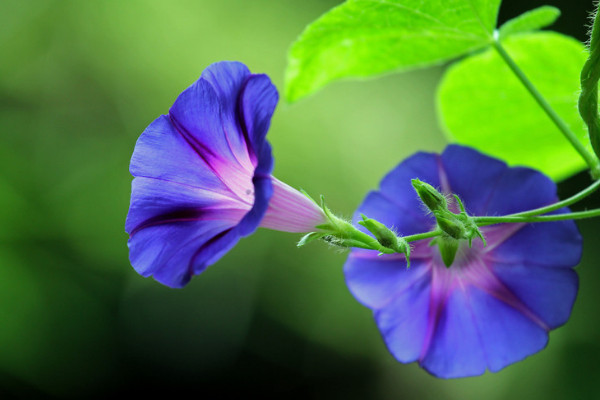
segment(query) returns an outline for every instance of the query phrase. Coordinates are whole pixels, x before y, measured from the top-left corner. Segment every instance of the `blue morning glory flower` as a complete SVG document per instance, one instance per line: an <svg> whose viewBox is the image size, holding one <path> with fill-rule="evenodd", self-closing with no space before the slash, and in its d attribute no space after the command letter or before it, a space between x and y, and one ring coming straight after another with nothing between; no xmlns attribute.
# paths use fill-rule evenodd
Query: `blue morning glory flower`
<svg viewBox="0 0 600 400"><path fill-rule="evenodd" d="M131 202L125 228L129 236L130 261L137 272L144 276L153 276L157 281L172 287L180 287L219 259L237 243L239 239L254 232L259 226L289 232L315 232L315 226L327 222L322 210L304 195L272 176L273 160L270 144L265 139L278 98L277 90L266 75L250 73L246 66L238 62L221 62L210 65L196 82L179 95L168 114L161 116L148 126L137 141L130 165L130 171L133 176Z"/></svg>
<svg viewBox="0 0 600 400"><path fill-rule="evenodd" d="M404 254L377 256L377 252L358 249L352 251L345 265L345 276L350 290L358 301L374 311L374 317L390 352L402 363L417 362L433 375L444 378L466 377L482 374L486 369L495 372L544 348L548 341L548 333L568 320L578 289L578 279L573 267L578 264L582 250L582 240L573 220L533 224L505 224L481 227L487 243L486 247L477 239L469 249L467 242L462 243L451 268L444 265L437 246L429 246L429 240L417 241L411 252L411 266L407 269ZM470 216L504 215L544 206L557 201L556 185L540 172L527 168L510 168L504 163L465 147L450 145L442 154L418 153L402 162L382 180L379 191L370 192L357 211L396 229L403 236L429 231L435 227L433 215L419 212L423 207L411 184L411 179L416 178L429 183L446 194L455 193L462 199Z"/></svg>

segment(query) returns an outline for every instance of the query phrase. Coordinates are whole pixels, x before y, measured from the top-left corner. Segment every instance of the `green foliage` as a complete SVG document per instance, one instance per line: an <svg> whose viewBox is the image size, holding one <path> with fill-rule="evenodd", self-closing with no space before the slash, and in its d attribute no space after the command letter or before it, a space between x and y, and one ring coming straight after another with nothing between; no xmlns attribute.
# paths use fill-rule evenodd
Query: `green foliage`
<svg viewBox="0 0 600 400"><path fill-rule="evenodd" d="M500 38L504 38L516 34L535 30L552 25L561 14L560 10L551 6L542 6L526 12L504 23L499 29Z"/></svg>
<svg viewBox="0 0 600 400"><path fill-rule="evenodd" d="M348 77L367 77L387 72L434 65L486 46L490 42L496 22L500 0L428 0L350 0L333 9L308 26L291 48L286 73L286 99L291 102L311 94L332 80Z"/></svg>
<svg viewBox="0 0 600 400"><path fill-rule="evenodd" d="M470 57L452 66L445 75L439 89L439 110L443 125L450 138L460 143L472 146L514 165L523 165L539 169L556 180L561 180L585 168L585 163L494 50L490 49L478 55ZM584 126L577 112L577 94L579 87L579 73L586 59L586 53L583 45L574 39L552 32L536 32L508 38L503 44L507 51L550 104L585 145L590 146Z"/></svg>

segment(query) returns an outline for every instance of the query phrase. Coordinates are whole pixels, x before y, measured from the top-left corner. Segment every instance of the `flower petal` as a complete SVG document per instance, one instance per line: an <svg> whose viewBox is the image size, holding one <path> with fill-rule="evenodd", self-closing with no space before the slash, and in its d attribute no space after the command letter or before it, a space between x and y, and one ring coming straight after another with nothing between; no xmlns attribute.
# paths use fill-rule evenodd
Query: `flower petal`
<svg viewBox="0 0 600 400"><path fill-rule="evenodd" d="M224 111L220 100L212 86L203 79L199 79L179 95L168 113L176 128L203 159L210 165L213 159L223 159L234 162L236 159L229 145L227 135L222 124ZM234 138L240 135L239 128L228 133ZM240 153L244 152L245 147L240 149Z"/></svg>
<svg viewBox="0 0 600 400"><path fill-rule="evenodd" d="M272 177L268 176L255 175L253 179L254 191L254 204L250 210L240 222L236 228L237 233L241 236L246 236L252 234L258 227L266 212L273 193ZM272 166L272 158L269 158L271 164Z"/></svg>
<svg viewBox="0 0 600 400"><path fill-rule="evenodd" d="M248 191L252 191L251 179L254 171L254 167L249 158L249 153L240 125L228 129L224 126L224 122L228 117L220 100L211 84L202 79L200 79L179 95L169 113L174 126L196 152L223 182L228 187L242 199Z"/></svg>
<svg viewBox="0 0 600 400"><path fill-rule="evenodd" d="M579 263L582 252L582 237L573 221L558 221L554 222L532 223L523 226L501 243L490 243L486 259L508 263L512 263L553 267L571 268ZM510 229L512 224L507 224L505 229Z"/></svg>
<svg viewBox="0 0 600 400"><path fill-rule="evenodd" d="M251 159L255 159L257 153L260 153L262 147L270 124L271 119L278 101L278 92L267 75L262 74L258 75L251 75L247 80L240 99L239 108L242 117L243 127L250 152Z"/></svg>
<svg viewBox="0 0 600 400"><path fill-rule="evenodd" d="M239 97L247 80L252 75L246 65L239 62L230 62L224 61L212 64L203 71L201 76L201 80L205 81L211 85L218 98L222 108L223 123L226 131L234 129L239 131L238 112L238 107ZM243 137L235 137L239 139L243 139Z"/></svg>
<svg viewBox="0 0 600 400"><path fill-rule="evenodd" d="M439 156L432 153L419 152L403 161L383 178L380 185L380 192L387 197L402 210L409 210L416 212L423 209L421 201L412 186L411 179L416 178L426 182L435 187L440 187L439 166Z"/></svg>
<svg viewBox="0 0 600 400"><path fill-rule="evenodd" d="M359 207L353 218L355 222L361 220L360 213L364 214L368 217L375 219L392 228L402 235L408 235L422 232L435 225L434 219L428 214L411 184L411 179L418 178L434 186L439 186L439 177L438 170L439 160L436 154L420 152L408 158L402 162L386 175L381 182L379 191L371 191Z"/></svg>
<svg viewBox="0 0 600 400"><path fill-rule="evenodd" d="M504 215L532 209L547 205L557 201L556 186L550 179L543 174L533 169L522 167L509 167L503 162L480 153L470 148L454 145L449 145L441 156L447 178L448 186L445 190L459 195L472 215Z"/></svg>
<svg viewBox="0 0 600 400"><path fill-rule="evenodd" d="M497 278L535 315L547 325L550 329L554 329L565 323L569 318L578 290L578 278L575 270L564 268L550 268L533 265L513 263L496 263L492 265L492 269Z"/></svg>
<svg viewBox="0 0 600 400"><path fill-rule="evenodd" d="M414 280L389 303L383 308L375 312L375 318L388 348L395 358L402 362L412 362L417 360L420 356L427 337L428 315L431 288L430 281L430 274L422 274Z"/></svg>
<svg viewBox="0 0 600 400"><path fill-rule="evenodd" d="M273 195L273 177L269 174L264 173L263 171L271 171L273 165L273 161L270 144L265 141L263 145L260 153L256 170L252 180L254 190L253 193L254 202L250 210L240 220L237 225L213 238L204 244L194 256L196 265L193 273L198 274L203 271L206 267L213 264L217 261L237 243L240 238L250 235L258 228L268 208L271 199Z"/></svg>
<svg viewBox="0 0 600 400"><path fill-rule="evenodd" d="M521 167L514 167L506 170L502 176L495 183L495 189L491 196L487 199L486 209L482 211L482 215L505 215L533 209L548 205L554 203L558 200L555 183L551 181L548 177L533 169Z"/></svg>
<svg viewBox="0 0 600 400"><path fill-rule="evenodd" d="M444 305L432 304L433 308L438 306L440 311L436 318L435 329L432 333L426 353L419 363L432 374L442 378L453 378L479 375L484 373L486 368L486 361L477 327L474 322L468 298L463 290L455 290L450 295Z"/></svg>
<svg viewBox="0 0 600 400"><path fill-rule="evenodd" d="M516 309L475 287L470 287L468 291L469 305L485 355L487 365L491 372L496 372L510 364L519 361L532 354L541 350L546 346L548 339L547 330Z"/></svg>
<svg viewBox="0 0 600 400"><path fill-rule="evenodd" d="M154 178L136 177L132 183L132 191L130 208L126 220L126 230L130 235L148 225L155 225L164 220L172 220L174 215L179 215L179 220L187 215L188 219L204 210L213 209L238 209L242 216L248 210L248 206L218 192ZM223 220L235 221L223 213ZM240 215L237 220L241 219Z"/></svg>
<svg viewBox="0 0 600 400"><path fill-rule="evenodd" d="M206 188L226 194L231 192L227 188L203 159L175 128L168 117L163 115L158 118L144 130L137 142L131 160L130 173L134 176L155 178L179 183L200 188Z"/></svg>
<svg viewBox="0 0 600 400"><path fill-rule="evenodd" d="M197 254L202 251L203 247L214 238L230 229L232 225L220 220L205 220L199 219L195 221L172 222L158 225L149 226L136 232L128 241L130 252L130 260L137 272L146 277L152 275L158 281L170 287L182 287L190 280L191 276L200 272L208 265L201 260L196 260ZM237 240L231 240L233 246Z"/></svg>
<svg viewBox="0 0 600 400"><path fill-rule="evenodd" d="M377 252L369 250L352 250L344 267L344 271L346 282L351 292L357 300L366 306L375 309L381 308L393 300L395 296L405 291L428 273L429 267L426 260L415 259L411 260L411 267L407 269L405 255L389 255L377 256Z"/></svg>
<svg viewBox="0 0 600 400"><path fill-rule="evenodd" d="M145 276L153 275L160 282L173 287L183 286L193 273L198 273L207 266L206 259L212 259L213 253L210 249L200 250L206 245L215 241L214 237L238 224L247 214L249 206L222 195L208 190L153 178L137 177L133 180L131 204L126 223L126 231L130 234L129 245L131 263L138 272ZM234 245L239 236L227 239Z"/></svg>
<svg viewBox="0 0 600 400"><path fill-rule="evenodd" d="M130 240L130 259L132 264L141 275L145 276L153 275L156 280L171 287L182 287L188 282L192 275L197 275L216 262L226 253L235 246L241 237L249 235L255 231L266 210L272 191L270 179L257 179L255 183L256 192L255 203L251 211L222 208L213 208L200 213L196 221L175 221L153 226L149 226L137 232Z"/></svg>
<svg viewBox="0 0 600 400"><path fill-rule="evenodd" d="M249 143L242 126L243 118L240 118L240 105L243 92L248 80L252 75L247 67L243 64L239 62L228 62L224 61L212 64L203 71L201 76L201 80L208 82L216 94L221 108L221 124L227 136L228 145L239 159L239 162L248 167L249 158L248 149Z"/></svg>
<svg viewBox="0 0 600 400"><path fill-rule="evenodd" d="M440 157L443 167L442 172L445 176L442 186L443 192L457 194L466 206L467 212L473 215L485 215L489 199L495 192L496 183L508 169L507 165L503 162L480 153L470 148L456 145L448 145Z"/></svg>

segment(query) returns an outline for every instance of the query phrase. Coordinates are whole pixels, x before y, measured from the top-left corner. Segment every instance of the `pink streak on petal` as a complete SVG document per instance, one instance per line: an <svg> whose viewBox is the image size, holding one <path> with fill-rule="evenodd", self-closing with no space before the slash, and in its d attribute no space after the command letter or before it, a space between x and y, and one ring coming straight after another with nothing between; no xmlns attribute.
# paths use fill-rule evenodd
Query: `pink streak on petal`
<svg viewBox="0 0 600 400"><path fill-rule="evenodd" d="M516 295L495 276L490 267L481 258L473 261L473 265L469 270L467 277L471 284L478 287L485 292L515 309L545 330L550 331L549 327L522 302Z"/></svg>
<svg viewBox="0 0 600 400"><path fill-rule="evenodd" d="M452 190L449 183L448 177L444 168L441 157L439 156L437 157L438 169L439 179L440 183L440 187L441 191L445 194L449 194L452 193Z"/></svg>
<svg viewBox="0 0 600 400"><path fill-rule="evenodd" d="M273 177L272 176L273 190L273 194L270 200L268 208L260 226L271 229L289 232L309 232L318 231L315 226L326 223L326 218L322 210L312 201L303 194L295 189Z"/></svg>
<svg viewBox="0 0 600 400"><path fill-rule="evenodd" d="M482 233L486 239L488 246L483 250L485 253L489 253L511 237L511 236L515 234L522 228L527 224L521 223L510 224L502 224L483 227L481 229Z"/></svg>
<svg viewBox="0 0 600 400"><path fill-rule="evenodd" d="M253 171L256 167L258 163L255 155L250 153L247 146L246 146L241 150L236 151L234 150L236 147L232 145L230 135L224 125L223 129L226 133L225 138L233 156L243 170L249 171Z"/></svg>
<svg viewBox="0 0 600 400"><path fill-rule="evenodd" d="M441 264L436 265L436 261L432 260L430 267L432 270L432 277L429 307L427 328L422 350L418 361L423 361L428 353L433 337L438 326L440 317L445 306L450 292L449 287L450 279L447 279L446 275L449 271L444 271L445 265Z"/></svg>
<svg viewBox="0 0 600 400"><path fill-rule="evenodd" d="M239 201L251 206L254 201L254 185L252 181L254 173L254 168L247 169L238 164L216 158L211 160L211 165L221 180L229 189L232 193Z"/></svg>
<svg viewBox="0 0 600 400"><path fill-rule="evenodd" d="M439 254L435 252L431 262L432 274L428 327L420 360L424 359L427 354L439 322L440 315L447 305L448 299L454 291L459 290L466 292L469 286L474 286L480 289L515 309L548 332L550 328L518 298L515 294L496 277L491 268L486 262L485 257L489 247L496 247L521 228L523 224L510 224L508 228L504 226L492 230L491 227L487 227L488 246L484 247L480 241L473 242L473 247L469 249L467 243L462 243L453 265L449 268L445 267Z"/></svg>

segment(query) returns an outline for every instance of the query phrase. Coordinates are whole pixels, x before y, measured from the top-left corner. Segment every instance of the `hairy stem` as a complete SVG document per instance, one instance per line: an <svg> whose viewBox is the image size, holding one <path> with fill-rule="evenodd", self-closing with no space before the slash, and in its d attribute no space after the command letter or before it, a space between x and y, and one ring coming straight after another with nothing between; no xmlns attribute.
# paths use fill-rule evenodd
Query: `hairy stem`
<svg viewBox="0 0 600 400"><path fill-rule="evenodd" d="M511 216L489 217L472 217L478 226L483 226L501 223L522 223L543 222L547 222L567 220L572 220L590 218L600 216L600 209L593 209L584 211L553 215L535 216Z"/></svg>
<svg viewBox="0 0 600 400"><path fill-rule="evenodd" d="M511 214L506 217L528 216L532 216L544 214L561 208L566 207L577 202L590 195L600 187L600 179L583 190L567 199L561 201L547 206L527 211Z"/></svg>
<svg viewBox="0 0 600 400"><path fill-rule="evenodd" d="M402 237L408 242L410 242L431 238L437 236L439 236L442 232L439 230L436 230L428 232L422 233Z"/></svg>

